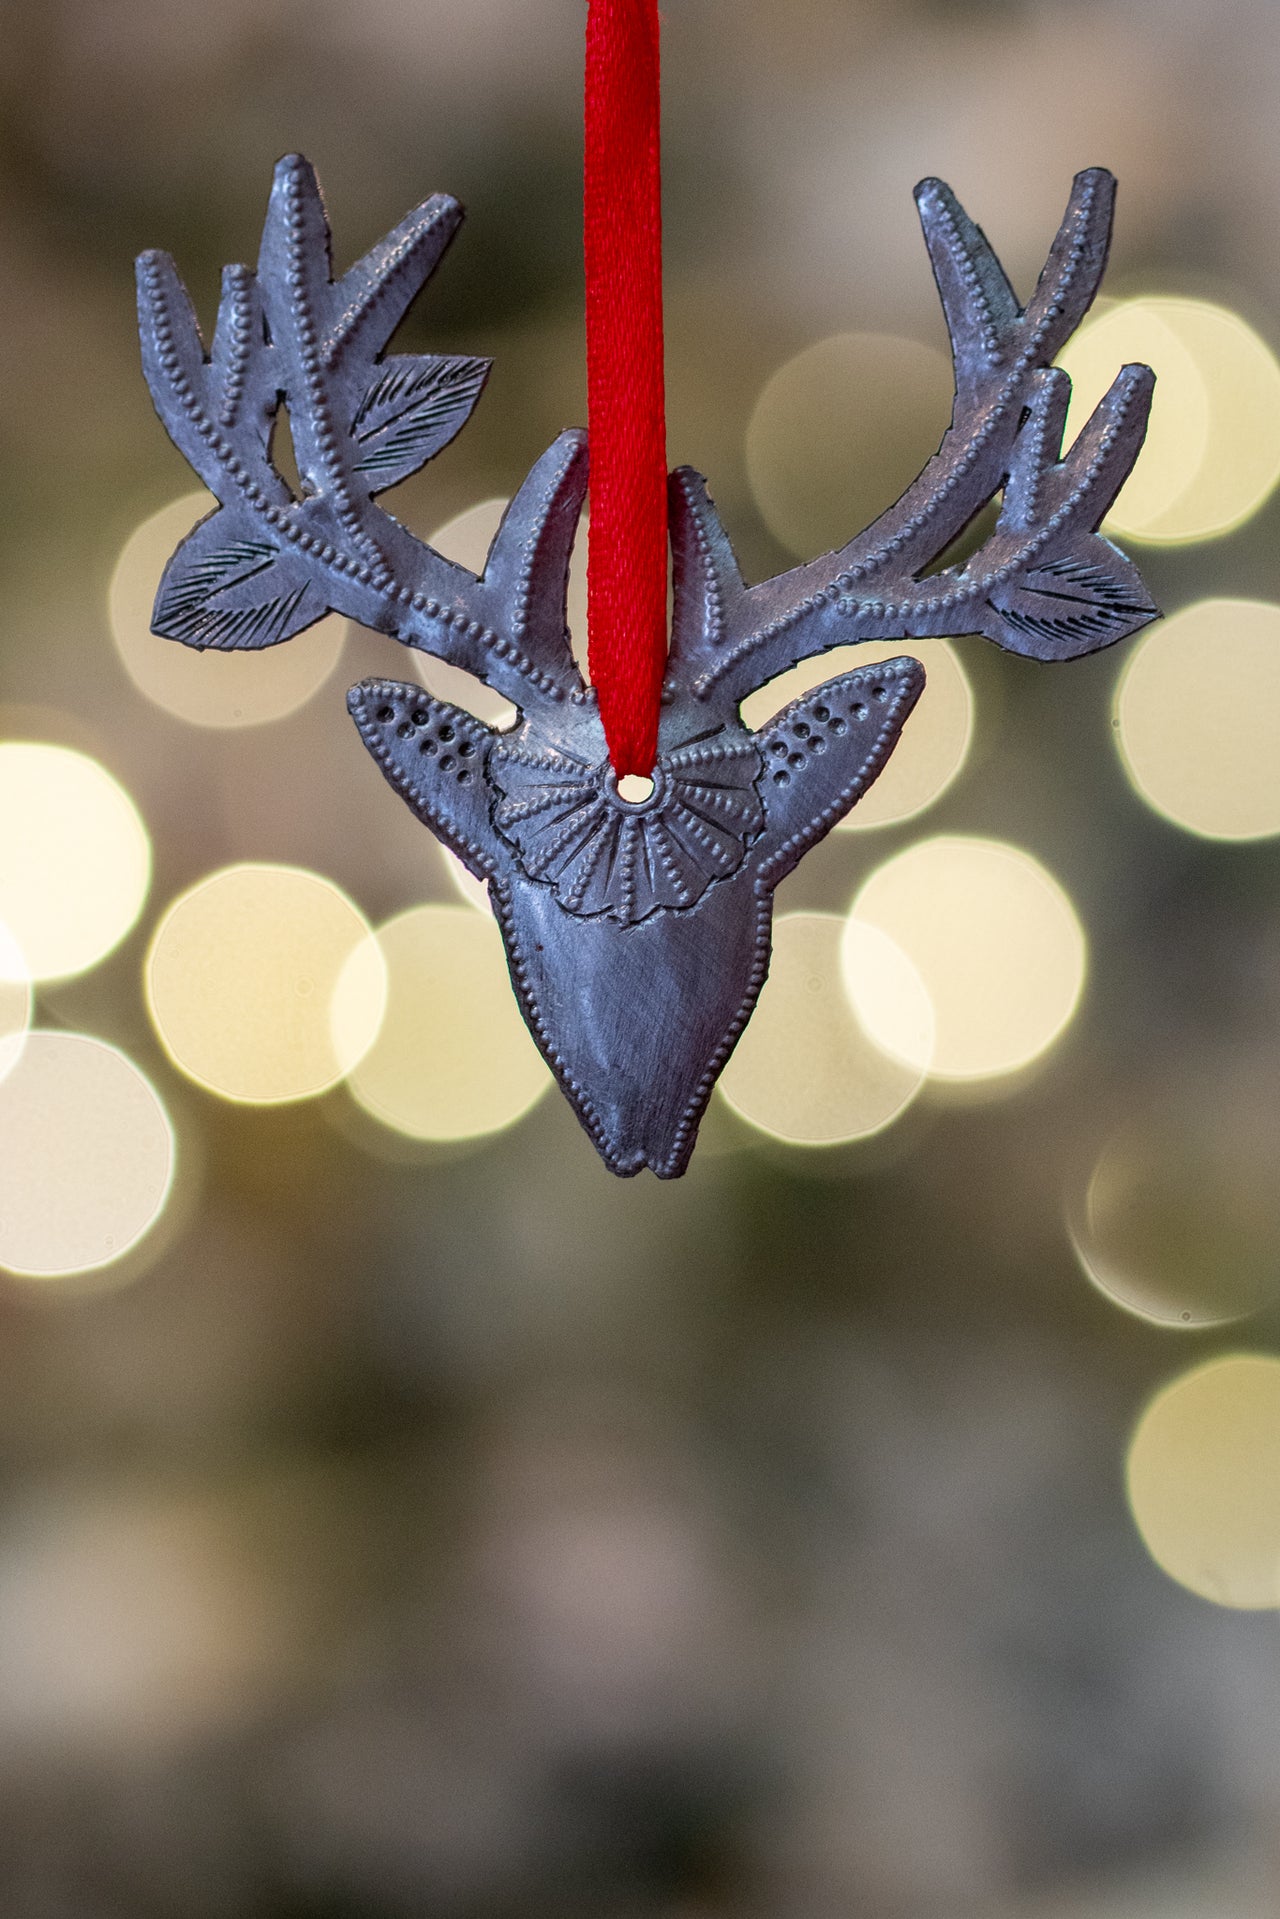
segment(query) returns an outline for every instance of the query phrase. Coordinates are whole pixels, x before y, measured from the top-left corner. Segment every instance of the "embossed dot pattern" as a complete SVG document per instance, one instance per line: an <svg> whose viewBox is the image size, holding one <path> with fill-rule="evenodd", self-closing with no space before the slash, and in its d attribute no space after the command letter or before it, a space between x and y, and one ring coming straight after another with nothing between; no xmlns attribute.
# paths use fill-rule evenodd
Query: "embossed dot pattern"
<svg viewBox="0 0 1280 1919"><path fill-rule="evenodd" d="M776 727L768 749L774 763L772 774L774 784L781 787L789 785L793 774L802 773L811 760L826 753L830 739L840 738L847 734L850 720L857 724L866 723L872 711L861 697L854 697L837 710L825 705L817 709L810 709L813 723L801 717ZM871 690L871 697L882 707L889 699L888 687L879 682Z"/></svg>
<svg viewBox="0 0 1280 1919"><path fill-rule="evenodd" d="M436 704L426 705L406 699L396 703L388 700L376 708L376 720L402 742L416 742L418 752L427 760L433 761L439 774L452 775L459 786L468 786L476 777L482 760L477 738L469 736Z"/></svg>
<svg viewBox="0 0 1280 1919"><path fill-rule="evenodd" d="M956 648L945 640L912 641L906 649L902 644L878 643L837 648L788 671L743 702L743 719L758 728L790 702L818 688L835 676L901 656L906 650L925 667L925 689L890 758L874 784L837 823L838 830L864 830L897 823L917 815L940 799L964 768L974 733L974 703L969 681ZM852 710L821 706L811 709L810 719L830 737L841 737L851 722L865 719L870 709L860 699Z"/></svg>

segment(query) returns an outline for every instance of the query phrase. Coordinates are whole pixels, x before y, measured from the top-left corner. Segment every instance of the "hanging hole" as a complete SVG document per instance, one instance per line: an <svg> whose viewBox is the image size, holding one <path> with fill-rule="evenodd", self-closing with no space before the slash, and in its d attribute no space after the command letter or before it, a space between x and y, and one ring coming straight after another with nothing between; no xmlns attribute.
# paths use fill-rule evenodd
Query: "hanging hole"
<svg viewBox="0 0 1280 1919"><path fill-rule="evenodd" d="M617 789L620 799L631 805L641 805L652 798L655 788L655 783L651 776L629 774L617 780Z"/></svg>

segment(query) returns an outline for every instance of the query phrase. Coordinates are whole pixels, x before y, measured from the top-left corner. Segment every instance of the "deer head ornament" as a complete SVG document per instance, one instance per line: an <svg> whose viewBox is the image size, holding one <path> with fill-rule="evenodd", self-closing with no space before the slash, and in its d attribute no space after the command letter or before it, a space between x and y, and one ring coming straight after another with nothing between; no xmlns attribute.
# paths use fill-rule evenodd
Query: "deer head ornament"
<svg viewBox="0 0 1280 1919"><path fill-rule="evenodd" d="M916 197L954 351L956 402L939 450L895 505L841 550L748 587L700 476L681 468L670 479L674 609L653 790L642 802L624 798L612 773L594 691L582 680L566 635L566 582L587 484L586 435L566 431L537 462L510 505L479 577L422 543L374 500L445 447L470 415L489 371L486 360L382 352L458 226L462 209L446 196L430 198L340 279L333 278L328 223L312 168L295 156L278 165L257 268L228 267L210 351L170 259L148 252L138 268L144 369L167 431L220 503L172 556L155 601L154 631L197 648L259 648L284 642L331 610L466 669L516 704L516 725L501 732L405 683L365 680L348 697L354 721L379 767L416 813L489 887L519 1001L534 1038L611 1169L681 1174L714 1081L751 1013L768 969L773 888L877 778L923 688L923 670L909 656L835 677L753 733L739 716L743 698L804 658L850 643L980 633L1008 650L1048 662L1087 654L1143 627L1156 613L1134 566L1097 530L1141 448L1154 378L1145 366L1124 367L1068 452L1061 448L1070 381L1052 362L1094 298L1108 251L1115 182L1101 169L1080 174L1033 297L1023 309L988 244L941 181L925 180ZM929 571L976 513L1000 494L1000 513L989 539L962 565ZM301 485L296 495L271 459L273 427L287 407Z"/></svg>

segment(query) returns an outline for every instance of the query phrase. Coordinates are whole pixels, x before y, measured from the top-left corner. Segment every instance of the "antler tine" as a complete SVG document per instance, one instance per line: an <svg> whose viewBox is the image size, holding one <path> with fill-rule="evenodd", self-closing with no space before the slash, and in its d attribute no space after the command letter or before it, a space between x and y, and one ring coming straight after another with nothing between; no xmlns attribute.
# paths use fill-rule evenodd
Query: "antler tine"
<svg viewBox="0 0 1280 1919"><path fill-rule="evenodd" d="M691 662L716 657L727 636L730 613L748 591L735 554L710 497L705 479L689 467L674 470L669 477L669 533L673 564L673 617L669 669L676 678Z"/></svg>
<svg viewBox="0 0 1280 1919"><path fill-rule="evenodd" d="M1150 375L1130 368L1122 375L1067 462L1058 464L1069 383L1049 365L1092 302L1105 266L1114 205L1115 180L1102 168L1077 175L1066 212L1031 300L1022 310L990 245L942 181L923 181L916 197L952 345L956 390L952 421L935 456L896 504L844 548L752 588L740 588L710 501L688 478L680 481L680 515L691 524L700 565L720 599L718 623L684 622L691 641L679 663L701 696L736 700L804 657L847 643L980 630L1012 650L1056 658L1108 643L1155 616L1130 564L1095 531L1140 450L1150 398ZM969 565L928 579L920 575L1008 481L1011 491L995 535ZM1021 589L1041 600L1053 596L1044 569L1069 564L1075 598L1082 585L1106 602L1095 623L1077 605L1055 625L1052 607L1009 613Z"/></svg>
<svg viewBox="0 0 1280 1919"><path fill-rule="evenodd" d="M581 693L584 684L573 656L567 625L567 603L570 565L588 486L588 445L586 432L570 428L561 434L536 463L508 507L493 542L482 578L485 591L508 610L505 628L509 643L523 654L525 673L545 678L552 687L564 685L567 671L573 693Z"/></svg>
<svg viewBox="0 0 1280 1919"><path fill-rule="evenodd" d="M351 267L337 285L331 320L322 342L322 355L325 365L332 366L341 353L379 352L447 251L464 219L463 207L449 195L435 194L414 208L373 248Z"/></svg>
<svg viewBox="0 0 1280 1919"><path fill-rule="evenodd" d="M290 638L331 609L465 667L520 704L570 697L582 687L560 619L558 632L528 588L526 560L530 550L550 550L567 575L569 554L561 533L581 460L573 437L559 441L532 471L497 539L483 578L445 559L374 504L374 496L409 476L450 442L472 413L491 363L474 357L386 355L382 351L463 218L458 202L439 194L420 205L339 280L333 280L329 224L314 171L294 154L277 164L256 273L229 267L212 352L206 356L190 301L168 257L146 254L138 264L144 367L162 422L221 505L178 549L160 585L153 630L199 647L261 647ZM282 400L288 409L302 493L297 499L270 459L271 436Z"/></svg>
<svg viewBox="0 0 1280 1919"><path fill-rule="evenodd" d="M191 300L169 254L152 249L139 256L136 272L143 369L159 415L175 444L213 494L241 493L248 504L283 507L290 499L289 489L268 458L269 427L278 402L274 381L274 350L264 342L262 306L255 276L244 266L226 266L212 353L207 356Z"/></svg>
<svg viewBox="0 0 1280 1919"><path fill-rule="evenodd" d="M956 378L958 409L963 413L977 405L999 410L1003 389L991 407L992 375L1003 372L1001 387L1052 361L1092 304L1105 269L1114 214L1116 182L1105 169L1088 169L1075 176L1065 212L1030 301L1023 311L990 244L944 182L931 178L919 183L914 194L948 330Z"/></svg>
<svg viewBox="0 0 1280 1919"><path fill-rule="evenodd" d="M1093 168L1076 175L1065 213L1027 309L1021 309L989 242L943 182L929 178L916 188L917 206L948 330L957 387L953 419L935 456L895 505L840 551L782 576L796 586L829 584L834 572L849 571L857 580L872 580L884 572L900 577L938 557L1002 483L1028 387L1038 370L1048 367L1094 299L1106 263L1116 186L1111 173Z"/></svg>
<svg viewBox="0 0 1280 1919"><path fill-rule="evenodd" d="M966 412L993 372L1005 362L1009 338L1021 315L1018 301L1000 263L981 229L971 220L946 182L930 177L917 184L914 197L946 323L954 367L958 412Z"/></svg>

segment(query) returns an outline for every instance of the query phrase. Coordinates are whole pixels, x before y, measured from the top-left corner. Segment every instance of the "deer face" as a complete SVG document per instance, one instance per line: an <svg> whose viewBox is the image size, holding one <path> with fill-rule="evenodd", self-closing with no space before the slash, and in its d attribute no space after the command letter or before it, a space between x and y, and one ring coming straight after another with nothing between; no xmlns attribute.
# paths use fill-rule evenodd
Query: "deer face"
<svg viewBox="0 0 1280 1919"><path fill-rule="evenodd" d="M663 714L663 742L648 798L634 803L620 795L591 696L501 734L410 686L374 679L353 688L348 703L362 737L393 787L489 887L519 1002L533 1037L611 1169L627 1175L647 1166L664 1178L683 1172L713 1083L753 1008L768 969L773 888L806 850L843 816L882 768L924 683L919 663L905 658L834 679L753 735L738 721L713 722L692 695L671 697Z"/></svg>

